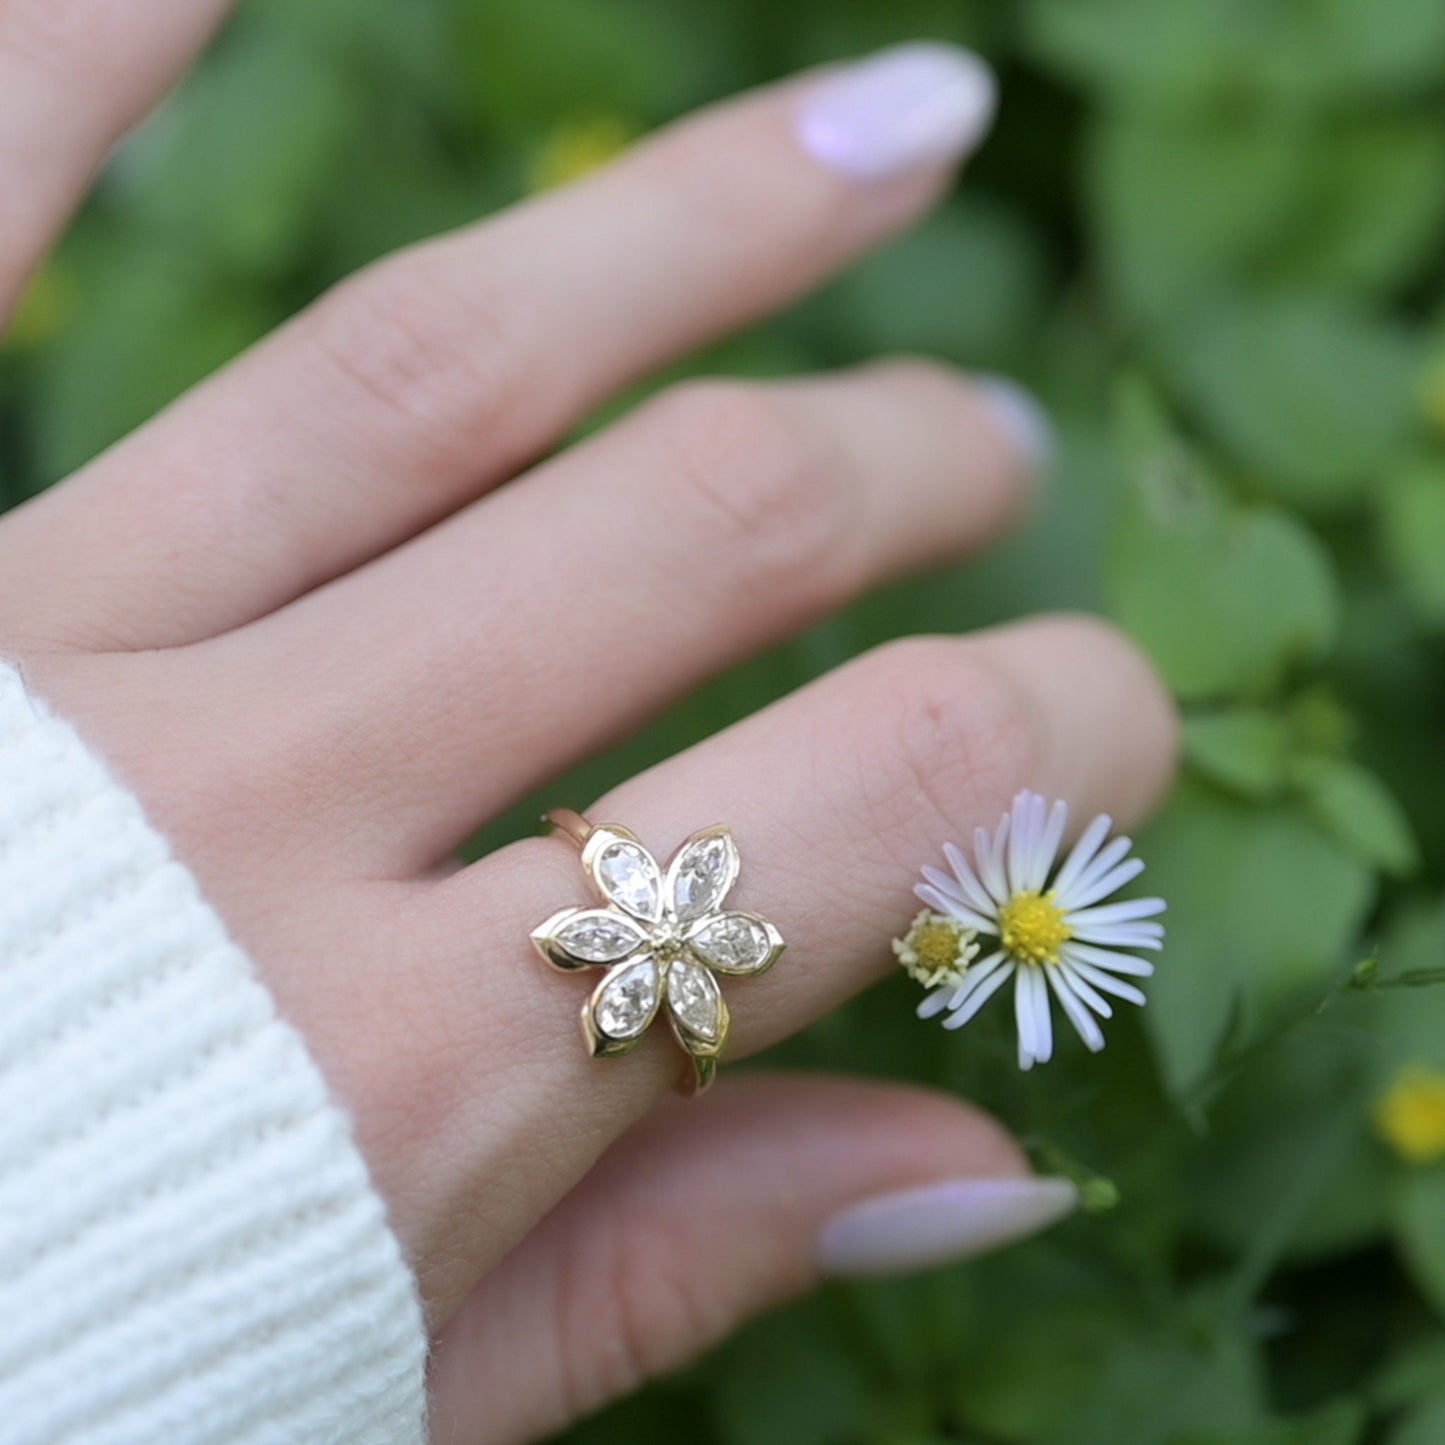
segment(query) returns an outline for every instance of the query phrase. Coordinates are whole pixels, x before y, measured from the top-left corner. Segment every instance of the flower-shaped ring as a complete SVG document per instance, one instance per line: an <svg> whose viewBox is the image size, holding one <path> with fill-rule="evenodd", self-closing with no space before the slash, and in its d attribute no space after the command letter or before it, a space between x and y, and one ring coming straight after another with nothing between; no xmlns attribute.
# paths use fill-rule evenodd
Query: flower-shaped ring
<svg viewBox="0 0 1445 1445"><path fill-rule="evenodd" d="M664 1006L674 1035L693 1063L692 1092L711 1083L731 1025L729 1011L715 975L759 975L772 966L784 950L784 938L770 922L754 914L721 908L740 871L739 852L727 826L716 826L691 835L663 868L630 831L619 826L593 826L571 809L551 811L544 821L570 836L581 847L581 861L603 905L560 909L530 935L543 959L562 970L602 967L607 971L581 1010L584 1035L594 1057L613 1057L633 1050Z"/></svg>

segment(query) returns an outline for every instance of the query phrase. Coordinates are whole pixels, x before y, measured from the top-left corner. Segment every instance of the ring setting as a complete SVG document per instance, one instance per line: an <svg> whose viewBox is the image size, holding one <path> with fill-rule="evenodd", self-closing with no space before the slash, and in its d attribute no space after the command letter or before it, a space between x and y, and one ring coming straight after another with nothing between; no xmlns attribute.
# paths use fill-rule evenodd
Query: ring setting
<svg viewBox="0 0 1445 1445"><path fill-rule="evenodd" d="M626 827L593 825L570 809L549 813L545 820L580 846L582 865L600 899L600 906L562 908L537 927L530 936L541 957L559 970L606 969L581 1010L584 1035L593 1057L617 1057L636 1048L659 1013L665 1013L673 1034L692 1062L690 1092L710 1085L729 1034L730 1016L717 976L756 976L769 970L787 946L777 928L758 915L722 907L740 872L740 853L728 827L720 825L691 834L663 867Z"/></svg>

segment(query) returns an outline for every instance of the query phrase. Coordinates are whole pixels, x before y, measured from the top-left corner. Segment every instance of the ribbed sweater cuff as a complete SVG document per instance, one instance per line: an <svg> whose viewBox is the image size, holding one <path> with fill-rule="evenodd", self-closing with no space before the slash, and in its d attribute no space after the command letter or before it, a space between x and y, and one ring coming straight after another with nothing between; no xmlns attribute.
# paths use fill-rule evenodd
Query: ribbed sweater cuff
<svg viewBox="0 0 1445 1445"><path fill-rule="evenodd" d="M27 695L16 672L0 663L0 1437L9 1445L278 1445L406 1445L424 1440L424 1328L413 1282L341 1112L295 1030L282 1021L254 970L131 797L63 723Z"/></svg>

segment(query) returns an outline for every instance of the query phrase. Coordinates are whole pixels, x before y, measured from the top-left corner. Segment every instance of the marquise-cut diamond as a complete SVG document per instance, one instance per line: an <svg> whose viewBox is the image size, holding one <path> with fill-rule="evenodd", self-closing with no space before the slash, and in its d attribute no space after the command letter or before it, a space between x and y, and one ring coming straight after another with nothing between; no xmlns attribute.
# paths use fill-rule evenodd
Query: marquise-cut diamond
<svg viewBox="0 0 1445 1445"><path fill-rule="evenodd" d="M591 963L609 963L621 960L640 946L643 938L642 931L628 919L614 912L598 910L581 914L563 927L557 935L557 942L573 957Z"/></svg>
<svg viewBox="0 0 1445 1445"><path fill-rule="evenodd" d="M680 921L699 917L714 907L726 892L731 883L735 856L731 839L725 835L712 835L688 846L680 858L673 878L673 909Z"/></svg>
<svg viewBox="0 0 1445 1445"><path fill-rule="evenodd" d="M658 1004L660 983L657 967L649 957L618 968L609 975L597 993L593 1011L596 1023L601 1032L611 1038L620 1040L631 1039L641 1034L651 1020Z"/></svg>
<svg viewBox="0 0 1445 1445"><path fill-rule="evenodd" d="M690 945L705 962L726 972L738 973L751 971L761 967L769 955L771 942L765 929L759 921L742 914L724 914L711 921L690 938Z"/></svg>
<svg viewBox="0 0 1445 1445"><path fill-rule="evenodd" d="M667 984L669 1005L674 1015L696 1036L711 1041L718 1037L721 1021L721 997L716 983L707 970L683 958L674 963L669 970Z"/></svg>
<svg viewBox="0 0 1445 1445"><path fill-rule="evenodd" d="M660 881L655 862L639 845L625 841L610 843L597 862L597 876L607 896L637 916L652 918L657 915L660 892Z"/></svg>

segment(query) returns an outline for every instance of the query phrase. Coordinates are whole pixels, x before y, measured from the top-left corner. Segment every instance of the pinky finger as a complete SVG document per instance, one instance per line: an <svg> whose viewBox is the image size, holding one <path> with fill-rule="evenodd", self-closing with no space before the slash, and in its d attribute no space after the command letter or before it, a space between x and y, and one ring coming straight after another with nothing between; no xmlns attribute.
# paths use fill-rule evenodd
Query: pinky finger
<svg viewBox="0 0 1445 1445"><path fill-rule="evenodd" d="M1052 1223L1074 1205L1072 1185L1030 1178L1018 1148L990 1119L958 1101L900 1086L832 1078L753 1076L731 1081L706 1098L663 1108L614 1146L582 1184L476 1289L442 1334L433 1357L432 1437L462 1445L503 1445L544 1435L694 1357L755 1314L808 1291L824 1270L860 1274L892 1272L982 1251Z"/></svg>

